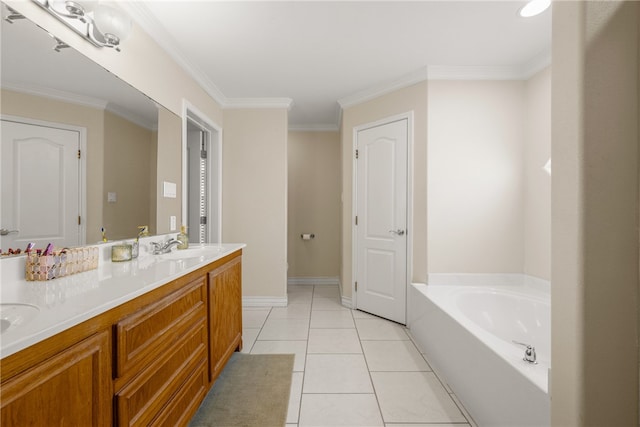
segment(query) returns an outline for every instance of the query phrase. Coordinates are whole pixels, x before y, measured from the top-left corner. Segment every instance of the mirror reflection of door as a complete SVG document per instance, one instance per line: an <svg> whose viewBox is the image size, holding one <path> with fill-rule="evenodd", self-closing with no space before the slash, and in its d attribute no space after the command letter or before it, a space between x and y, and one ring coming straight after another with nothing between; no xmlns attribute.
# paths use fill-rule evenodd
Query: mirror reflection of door
<svg viewBox="0 0 640 427"><path fill-rule="evenodd" d="M79 156L84 136L83 129L60 125L17 121L3 117L1 124L2 205L1 209L0 226L3 230L0 234L1 250L6 253L10 248L24 250L29 242L34 242L37 248L43 248L50 242L56 247L69 247L84 244L81 188L83 168Z"/></svg>

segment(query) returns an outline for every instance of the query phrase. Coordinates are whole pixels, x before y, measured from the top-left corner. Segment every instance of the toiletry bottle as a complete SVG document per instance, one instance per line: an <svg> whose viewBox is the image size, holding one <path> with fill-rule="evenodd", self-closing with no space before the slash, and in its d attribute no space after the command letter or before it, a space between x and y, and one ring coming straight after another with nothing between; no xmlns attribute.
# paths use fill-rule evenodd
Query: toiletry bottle
<svg viewBox="0 0 640 427"><path fill-rule="evenodd" d="M180 233L177 236L177 240L181 242L181 243L177 245L177 249L187 249L188 247L188 237L186 233L186 226L182 225Z"/></svg>
<svg viewBox="0 0 640 427"><path fill-rule="evenodd" d="M138 236L141 237L145 237L149 236L148 226L147 225L137 226L138 230Z"/></svg>

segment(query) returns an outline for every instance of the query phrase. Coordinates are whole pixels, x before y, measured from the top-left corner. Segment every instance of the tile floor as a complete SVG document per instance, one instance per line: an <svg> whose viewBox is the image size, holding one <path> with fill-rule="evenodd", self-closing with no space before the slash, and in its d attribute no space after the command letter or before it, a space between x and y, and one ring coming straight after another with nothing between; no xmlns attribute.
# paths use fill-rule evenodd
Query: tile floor
<svg viewBox="0 0 640 427"><path fill-rule="evenodd" d="M475 426L454 395L445 388L411 340L406 329L402 326L341 305L338 287L331 285L298 285L289 287L288 293L289 303L288 307L258 308L243 308L244 353L295 353L295 361L287 423L287 427L322 426L367 426L410 427Z"/></svg>

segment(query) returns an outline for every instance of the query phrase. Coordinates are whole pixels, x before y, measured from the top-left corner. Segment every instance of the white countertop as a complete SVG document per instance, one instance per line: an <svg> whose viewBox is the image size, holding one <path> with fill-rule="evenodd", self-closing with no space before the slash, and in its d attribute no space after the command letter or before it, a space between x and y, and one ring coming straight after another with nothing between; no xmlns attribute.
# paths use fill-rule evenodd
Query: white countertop
<svg viewBox="0 0 640 427"><path fill-rule="evenodd" d="M0 276L2 280L0 287L0 304L14 303L27 304L37 306L39 311L33 318L17 326L12 325L0 334L0 359L8 356L133 299L197 269L245 247L245 244L215 244L211 245L192 245L185 252L173 250L170 255L154 255L147 253L141 248L140 257L131 261L121 262L110 262L110 245L101 246L101 255L97 269L49 281L28 281L24 279L25 258L1 259L0 264Z"/></svg>

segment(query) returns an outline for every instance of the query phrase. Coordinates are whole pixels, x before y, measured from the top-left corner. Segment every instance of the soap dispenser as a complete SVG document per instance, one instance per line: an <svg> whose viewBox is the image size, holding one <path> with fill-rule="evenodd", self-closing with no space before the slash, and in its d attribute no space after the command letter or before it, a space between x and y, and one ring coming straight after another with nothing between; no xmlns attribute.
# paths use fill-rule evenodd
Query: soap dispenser
<svg viewBox="0 0 640 427"><path fill-rule="evenodd" d="M188 236L186 233L186 226L182 224L180 233L177 236L177 240L181 243L177 245L177 249L187 249L188 247Z"/></svg>

